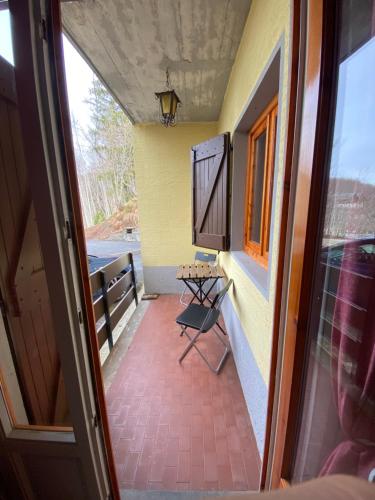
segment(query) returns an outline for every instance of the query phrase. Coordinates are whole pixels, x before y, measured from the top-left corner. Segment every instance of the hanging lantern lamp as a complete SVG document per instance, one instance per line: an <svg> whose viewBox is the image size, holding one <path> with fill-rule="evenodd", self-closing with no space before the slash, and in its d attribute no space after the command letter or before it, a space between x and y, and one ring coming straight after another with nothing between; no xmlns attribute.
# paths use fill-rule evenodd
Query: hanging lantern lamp
<svg viewBox="0 0 375 500"><path fill-rule="evenodd" d="M160 120L163 125L167 127L170 126L174 126L176 123L176 119L177 107L182 104L174 89L172 89L170 84L169 77L169 72L167 68L166 73L166 84L167 90L162 92L155 92L156 99L158 99L160 104Z"/></svg>

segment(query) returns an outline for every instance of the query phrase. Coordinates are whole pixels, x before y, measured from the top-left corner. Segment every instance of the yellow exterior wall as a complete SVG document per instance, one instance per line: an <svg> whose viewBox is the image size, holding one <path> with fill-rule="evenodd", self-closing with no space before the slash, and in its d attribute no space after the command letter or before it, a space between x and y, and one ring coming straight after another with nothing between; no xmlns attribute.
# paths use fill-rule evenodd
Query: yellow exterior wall
<svg viewBox="0 0 375 500"><path fill-rule="evenodd" d="M140 229L142 248L142 258L144 266L174 266L184 263L192 262L196 247L192 247L191 218L191 175L190 152L192 146L217 135L217 122L201 122L199 123L179 123L176 127L166 128L160 124L143 124L134 126L135 143L134 148L136 181L139 203Z"/></svg>
<svg viewBox="0 0 375 500"><path fill-rule="evenodd" d="M286 128L289 63L290 18L290 0L253 0L241 42L231 74L224 100L218 126L218 133L229 131L233 133L235 125L245 107L248 100L254 88L280 37L284 34L284 63L282 79L282 97L279 103L280 137L278 163L278 176L275 180L277 187L277 195L273 202L275 206L275 233L273 239L273 259L272 264L269 300L264 297L228 252L221 254L221 263L227 275L234 279L235 289L230 293L231 299L251 348L265 383L268 387L274 303L281 200L284 165L285 134Z"/></svg>
<svg viewBox="0 0 375 500"><path fill-rule="evenodd" d="M235 125L243 110L278 41L284 35L284 54L282 82L282 94L279 104L280 140L276 185L276 197L273 201L276 215L272 249L273 255L269 299L265 298L228 252L221 254L221 262L228 276L234 279L235 286L231 294L232 301L266 386L269 380L269 367L272 331L280 214L284 162L286 111L288 89L290 22L290 0L253 0L241 42L227 87L218 123L180 123L174 128L166 128L159 124L144 124L135 126L135 158L136 180L138 192L143 265L152 267L172 266L191 261L196 250L191 243L191 179L190 150L191 146L225 131L233 133Z"/></svg>

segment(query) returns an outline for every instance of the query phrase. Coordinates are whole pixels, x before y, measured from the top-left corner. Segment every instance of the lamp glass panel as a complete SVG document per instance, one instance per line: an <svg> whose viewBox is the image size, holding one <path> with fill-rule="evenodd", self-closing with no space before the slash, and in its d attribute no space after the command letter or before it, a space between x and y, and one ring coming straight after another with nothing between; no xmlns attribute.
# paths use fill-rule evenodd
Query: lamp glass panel
<svg viewBox="0 0 375 500"><path fill-rule="evenodd" d="M161 99L161 103L162 111L163 115L168 114L170 114L171 108L171 103L172 97L170 92L162 94Z"/></svg>

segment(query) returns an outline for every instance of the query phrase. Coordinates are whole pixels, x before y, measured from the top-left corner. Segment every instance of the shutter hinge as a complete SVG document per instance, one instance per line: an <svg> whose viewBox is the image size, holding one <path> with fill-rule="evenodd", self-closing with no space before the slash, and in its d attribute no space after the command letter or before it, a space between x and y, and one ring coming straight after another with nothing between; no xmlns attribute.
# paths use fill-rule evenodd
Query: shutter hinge
<svg viewBox="0 0 375 500"><path fill-rule="evenodd" d="M41 39L47 41L47 26L46 19L42 18L39 24L39 35Z"/></svg>
<svg viewBox="0 0 375 500"><path fill-rule="evenodd" d="M71 225L69 219L65 220L65 238L67 239L71 239L72 237Z"/></svg>

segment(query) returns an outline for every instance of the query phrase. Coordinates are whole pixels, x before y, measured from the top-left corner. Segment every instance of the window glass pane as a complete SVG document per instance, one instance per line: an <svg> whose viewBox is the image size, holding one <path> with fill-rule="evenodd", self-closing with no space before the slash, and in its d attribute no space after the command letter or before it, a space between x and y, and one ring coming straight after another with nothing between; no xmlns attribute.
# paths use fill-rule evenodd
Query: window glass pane
<svg viewBox="0 0 375 500"><path fill-rule="evenodd" d="M351 2L347 0L339 3L341 11L340 49L334 132L329 169L329 180L319 264L316 270L317 282L315 286L309 333L310 342L301 426L293 477L293 481L303 481L317 476L337 473L350 474L374 480L375 474L375 235L375 131L374 120L375 98L375 39L371 33L375 3L367 1Z"/></svg>
<svg viewBox="0 0 375 500"><path fill-rule="evenodd" d="M13 423L21 425L70 426L71 422L56 340L54 319L51 308L50 295L55 280L54 276L47 276L44 264L44 256L49 249L42 246L39 234L39 222L36 216L28 176L28 160L23 153L23 140L20 126L16 95L11 95L9 89L15 88L11 81L14 77L14 70L8 62L1 60L1 65L6 69L4 78L9 78L8 92L5 97L0 86L0 120L3 125L0 137L0 302L1 306L0 319L0 383Z"/></svg>
<svg viewBox="0 0 375 500"><path fill-rule="evenodd" d="M267 223L268 227L267 235L266 248L266 252L269 253L270 231L271 221L272 205L273 191L273 187L274 167L276 159L275 155L276 153L276 142L277 120L277 113L274 119L274 132L273 136L275 139L271 146L273 149L273 162L272 169L270 173L269 199L268 202L269 206L268 213L268 219Z"/></svg>
<svg viewBox="0 0 375 500"><path fill-rule="evenodd" d="M260 243L261 237L262 202L263 198L263 191L265 167L266 141L267 137L267 132L265 131L255 140L255 154L252 189L252 205L250 225L250 240L255 242Z"/></svg>

